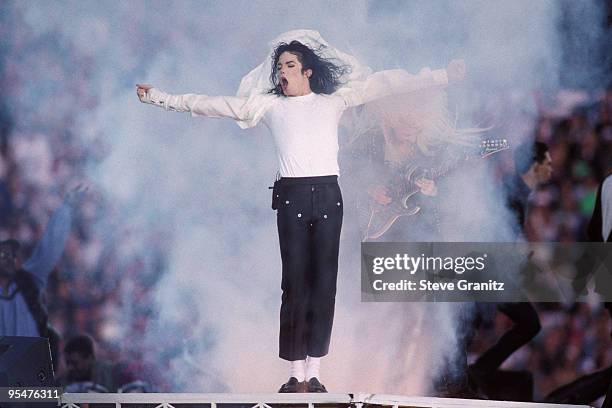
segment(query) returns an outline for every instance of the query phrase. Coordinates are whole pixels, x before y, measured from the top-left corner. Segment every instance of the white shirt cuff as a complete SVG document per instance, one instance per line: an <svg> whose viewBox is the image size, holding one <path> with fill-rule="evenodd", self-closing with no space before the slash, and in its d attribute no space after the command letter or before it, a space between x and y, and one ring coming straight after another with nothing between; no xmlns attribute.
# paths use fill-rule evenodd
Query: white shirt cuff
<svg viewBox="0 0 612 408"><path fill-rule="evenodd" d="M164 106L164 103L166 95L165 93L155 88L150 88L147 92L145 102L159 106Z"/></svg>

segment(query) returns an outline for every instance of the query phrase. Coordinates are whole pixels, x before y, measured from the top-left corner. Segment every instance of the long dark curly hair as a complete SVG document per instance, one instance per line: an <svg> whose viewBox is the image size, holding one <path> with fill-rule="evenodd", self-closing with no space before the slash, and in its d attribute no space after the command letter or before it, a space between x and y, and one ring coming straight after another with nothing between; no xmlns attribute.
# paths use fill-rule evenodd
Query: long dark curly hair
<svg viewBox="0 0 612 408"><path fill-rule="evenodd" d="M316 54L324 48L324 45L315 50L312 49L298 41L295 40L290 43L280 43L273 52L272 59L272 69L270 77L271 82L274 86L268 93L284 96L280 83L277 65L279 59L282 53L288 52L296 56L298 60L302 65L302 72L309 69L313 70L309 80L311 89L314 93L331 94L342 84L341 80L342 76L350 72L350 67L343 65L337 64Z"/></svg>

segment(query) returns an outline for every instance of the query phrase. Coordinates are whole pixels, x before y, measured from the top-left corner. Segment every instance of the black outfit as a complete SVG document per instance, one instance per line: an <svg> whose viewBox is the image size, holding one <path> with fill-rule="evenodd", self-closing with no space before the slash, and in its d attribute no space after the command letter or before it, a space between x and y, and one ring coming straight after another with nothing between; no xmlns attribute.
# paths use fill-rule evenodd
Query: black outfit
<svg viewBox="0 0 612 408"><path fill-rule="evenodd" d="M588 404L600 398L608 390L605 401L602 407L610 407L610 399L612 384L612 366L608 368L580 377L572 382L564 385L551 392L544 400L544 402L562 404Z"/></svg>
<svg viewBox="0 0 612 408"><path fill-rule="evenodd" d="M475 382L482 388L488 388L488 382L493 381L493 375L507 358L522 346L526 344L539 333L541 326L538 314L532 303L526 302L507 302L497 304L497 310L511 319L514 324L495 344L481 355L470 368L470 372ZM514 215L516 223L515 234L518 238L524 230L528 210L528 200L531 190L517 173L504 180L507 207ZM530 396L522 400L531 400ZM530 390L524 394L531 394Z"/></svg>
<svg viewBox="0 0 612 408"><path fill-rule="evenodd" d="M540 321L537 313L533 305L527 302L517 302L515 303L499 303L496 308L511 319L514 325L511 329L504 333L497 343L481 355L476 361L472 367L478 372L483 374L490 373L498 369L507 358L522 346L529 342L541 330Z"/></svg>
<svg viewBox="0 0 612 408"><path fill-rule="evenodd" d="M280 357L290 361L301 360L307 357L322 357L328 353L334 314L340 234L342 225L343 209L342 195L337 180L337 176L321 176L315 177L281 178L275 187L278 203L277 221L282 263L282 302L280 316Z"/></svg>
<svg viewBox="0 0 612 408"><path fill-rule="evenodd" d="M518 236L523 232L527 217L528 209L528 200L531 190L519 175L515 173L504 180L504 187L507 198L506 200L508 209L513 213L516 223L515 235Z"/></svg>

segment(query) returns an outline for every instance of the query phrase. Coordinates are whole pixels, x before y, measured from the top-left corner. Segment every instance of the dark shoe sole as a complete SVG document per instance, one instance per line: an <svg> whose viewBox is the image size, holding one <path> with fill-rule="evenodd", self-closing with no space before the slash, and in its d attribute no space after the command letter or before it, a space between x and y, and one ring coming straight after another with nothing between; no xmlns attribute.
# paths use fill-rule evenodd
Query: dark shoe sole
<svg viewBox="0 0 612 408"><path fill-rule="evenodd" d="M311 393L326 393L328 392L323 384L322 384L317 380L313 382L312 380L307 383L306 382L308 392Z"/></svg>
<svg viewBox="0 0 612 408"><path fill-rule="evenodd" d="M287 383L283 384L278 391L278 393L304 393L308 392L308 384L305 382L296 382L291 384Z"/></svg>

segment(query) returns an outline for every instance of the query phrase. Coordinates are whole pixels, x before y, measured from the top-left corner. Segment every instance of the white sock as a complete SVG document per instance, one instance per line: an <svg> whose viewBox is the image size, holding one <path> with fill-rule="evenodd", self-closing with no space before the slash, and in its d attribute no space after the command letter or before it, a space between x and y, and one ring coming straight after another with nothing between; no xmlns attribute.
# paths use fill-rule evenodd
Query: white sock
<svg viewBox="0 0 612 408"><path fill-rule="evenodd" d="M309 380L314 377L315 377L320 380L320 364L321 358L319 357L313 357L309 356L308 355L307 360L306 379Z"/></svg>
<svg viewBox="0 0 612 408"><path fill-rule="evenodd" d="M290 377L295 377L299 382L303 382L305 378L306 364L306 360L298 360L294 361L291 361L291 364Z"/></svg>

